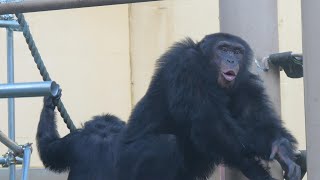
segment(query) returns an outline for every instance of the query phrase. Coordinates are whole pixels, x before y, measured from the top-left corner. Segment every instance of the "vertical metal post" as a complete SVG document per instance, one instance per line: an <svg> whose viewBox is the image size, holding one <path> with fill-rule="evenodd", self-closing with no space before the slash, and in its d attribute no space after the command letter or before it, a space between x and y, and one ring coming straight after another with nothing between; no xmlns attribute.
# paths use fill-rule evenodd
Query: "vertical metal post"
<svg viewBox="0 0 320 180"><path fill-rule="evenodd" d="M315 21L320 15L320 0L308 0L306 1L301 1L302 9L302 27L303 53L304 59L303 63L304 69L304 83L305 105L306 134L307 156L307 176L308 180L318 180L320 176L320 170L319 172L320 162L319 150L320 148L320 142L319 140L320 134L320 85L318 75L320 63L319 58L320 24Z"/></svg>
<svg viewBox="0 0 320 180"><path fill-rule="evenodd" d="M8 84L10 84L14 83L14 55L13 51L14 47L13 42L13 32L11 29L7 28L7 80ZM13 141L15 141L15 105L14 98L8 98L8 129L9 135L8 133L9 138ZM14 164L11 164L9 170L10 168L10 172L9 179L11 180L15 180L16 169Z"/></svg>
<svg viewBox="0 0 320 180"><path fill-rule="evenodd" d="M225 167L221 165L220 167L219 165L219 171L220 177L219 175L220 180L225 180L226 179L225 174Z"/></svg>
<svg viewBox="0 0 320 180"><path fill-rule="evenodd" d="M277 0L261 0L257 1L247 0L220 0L220 25L221 31L237 35L245 39L250 44L254 51L256 56L261 58L278 51L278 28L277 5ZM267 92L271 99L278 113L280 114L281 103L280 100L280 88L279 69L275 67L270 67L270 70L266 74L262 71L257 71L257 69L254 65L253 69L262 77L267 88ZM235 171L226 170L226 180L237 179L237 180L246 179L239 173L235 173ZM282 175L282 171L279 164L273 164L278 168L272 168L272 174L275 179L283 179Z"/></svg>
<svg viewBox="0 0 320 180"><path fill-rule="evenodd" d="M29 144L25 146L24 149L23 163L22 172L23 170L22 174L22 178L20 179L24 180L28 180L29 176L28 171L29 173L30 159L32 150L31 148L31 144Z"/></svg>

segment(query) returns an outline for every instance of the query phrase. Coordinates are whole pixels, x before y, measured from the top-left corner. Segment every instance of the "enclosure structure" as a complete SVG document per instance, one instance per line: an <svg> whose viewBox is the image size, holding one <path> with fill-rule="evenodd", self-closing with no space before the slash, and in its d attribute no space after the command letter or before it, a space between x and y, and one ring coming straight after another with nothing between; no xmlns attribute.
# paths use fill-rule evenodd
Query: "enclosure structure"
<svg viewBox="0 0 320 180"><path fill-rule="evenodd" d="M111 1L109 0L105 1L40 1L45 4L39 4L39 1L32 2L32 1L23 2L7 1L0 2L0 6L6 6L1 8L0 17L0 28L6 28L7 32L7 84L0 84L0 98L8 98L8 137L0 130L0 141L9 148L7 154L0 158L0 164L6 167L7 165L10 169L9 180L16 180L16 164L23 164L21 180L28 180L29 176L30 157L32 152L31 143L20 146L15 142L15 103L14 98L23 97L50 96L57 96L59 91L59 85L52 81L44 65L25 20L22 14L18 14L20 5L19 3L23 3L21 7L25 10L21 12L29 12L43 10L50 10L85 7L118 4L139 2L143 2L147 0L137 0L133 1L129 0L121 1ZM14 39L13 35L14 31L23 31L26 41L43 78L44 82L14 83ZM67 125L70 130L74 130L75 128L61 101L57 106ZM13 13L16 13L18 20L14 19ZM41 7L45 7L45 9L41 9Z"/></svg>
<svg viewBox="0 0 320 180"><path fill-rule="evenodd" d="M239 7L238 5L237 7ZM277 96L276 98L278 98ZM258 23L259 23L259 22L258 21ZM276 88L277 88L277 87L276 86Z"/></svg>
<svg viewBox="0 0 320 180"><path fill-rule="evenodd" d="M1 98L8 98L8 126L9 138L0 130L0 141L10 149L7 154L0 158L1 159L0 163L4 166L9 166L10 170L10 179L15 179L15 164L23 164L22 180L28 180L28 170L30 163L30 158L32 149L30 143L20 146L14 142L15 140L15 106L14 97L19 96L28 95L25 90L29 89L31 94L37 95L40 91L49 94L49 88L44 88L42 87L37 89L29 88L19 88L20 85L14 84L14 61L13 30L20 30L17 22L12 20L13 15L5 15L0 17L4 18L0 21L1 27L5 27L7 30L7 74L8 84L1 84L0 90ZM30 83L25 85L31 85ZM23 159L20 158L23 157Z"/></svg>
<svg viewBox="0 0 320 180"><path fill-rule="evenodd" d="M10 149L3 157L0 157L0 164L5 167L9 165L10 171L9 179L16 179L15 166L17 164L23 164L22 173L21 180L28 180L28 174L30 163L30 158L32 150L31 146L32 144L30 143L20 146L14 142L15 140L15 103L14 98L19 97L51 96L56 96L59 91L59 86L55 82L51 81L40 82L22 83L14 83L14 43L13 32L21 30L19 23L15 20L14 20L12 15L2 15L0 22L0 27L6 28L7 32L7 84L0 84L0 98L8 98L8 130L9 134L8 138L0 129L0 141Z"/></svg>

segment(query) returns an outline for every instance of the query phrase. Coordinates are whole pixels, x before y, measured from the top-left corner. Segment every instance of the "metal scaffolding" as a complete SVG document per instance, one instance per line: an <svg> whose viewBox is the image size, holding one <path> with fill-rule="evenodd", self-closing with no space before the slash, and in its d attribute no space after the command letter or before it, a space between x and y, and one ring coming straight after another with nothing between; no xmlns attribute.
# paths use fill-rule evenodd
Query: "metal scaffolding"
<svg viewBox="0 0 320 180"><path fill-rule="evenodd" d="M19 23L13 19L13 15L6 15L0 17L0 27L6 28L7 32L7 84L0 84L0 98L8 98L8 137L0 130L0 142L7 146L9 148L8 152L4 155L0 157L0 164L4 167L9 167L10 170L9 175L10 180L16 180L16 171L15 164L23 164L23 171L22 180L28 180L28 173L31 151L32 153L31 143L28 143L20 147L15 141L15 104L14 97L32 96L41 95L45 93L49 94L50 92L54 93L54 88L48 88L49 85L55 86L53 82L49 82L39 83L40 85L36 86L32 83L14 84L14 44L13 35L14 31L20 31Z"/></svg>

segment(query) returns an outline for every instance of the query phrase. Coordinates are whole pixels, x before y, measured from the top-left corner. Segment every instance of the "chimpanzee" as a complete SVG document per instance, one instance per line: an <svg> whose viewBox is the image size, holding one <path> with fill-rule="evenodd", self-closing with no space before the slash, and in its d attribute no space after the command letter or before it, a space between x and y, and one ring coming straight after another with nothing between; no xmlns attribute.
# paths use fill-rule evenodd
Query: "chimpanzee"
<svg viewBox="0 0 320 180"><path fill-rule="evenodd" d="M257 180L268 180L273 179L266 168L261 165L262 160L268 161L276 158L285 170L286 178L292 180L300 180L300 167L293 161L296 148L296 140L284 126L272 106L259 77L248 71L253 59L253 52L247 43L242 39L234 35L223 33L217 33L205 36L200 42L195 42L188 38L172 46L157 62L157 67L149 87L145 95L135 107L126 126L114 116L105 118L101 126L95 124L100 118L95 118L89 122L94 128L86 127L59 139L53 119L54 114L52 106L47 107L46 102L40 121L37 138L41 159L47 167L57 171L61 171L69 168L72 175L79 177L69 179L90 179L87 174L93 175L97 169L96 179L127 180L188 180L205 179L213 169L215 165L222 164L239 169L250 179ZM48 98L45 102L55 100L55 98ZM101 165L105 169L102 173Z"/></svg>
<svg viewBox="0 0 320 180"><path fill-rule="evenodd" d="M70 170L68 180L86 180L115 179L110 176L113 174L113 165L115 154L115 143L119 133L125 125L125 123L115 116L109 114L93 117L93 120L87 121L84 125L84 127L74 131L61 139L58 133L55 119L55 115L54 111L57 98L51 97L45 97L42 111L40 116L40 120L36 137L39 154L42 161L46 168L59 173Z"/></svg>

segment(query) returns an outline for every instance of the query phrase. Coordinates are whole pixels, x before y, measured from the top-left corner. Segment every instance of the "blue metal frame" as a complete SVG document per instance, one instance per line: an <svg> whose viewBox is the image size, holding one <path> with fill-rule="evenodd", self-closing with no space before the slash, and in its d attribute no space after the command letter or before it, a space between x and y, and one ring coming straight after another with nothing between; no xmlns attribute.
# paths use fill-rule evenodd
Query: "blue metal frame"
<svg viewBox="0 0 320 180"><path fill-rule="evenodd" d="M7 80L8 84L13 84L14 82L14 49L13 32L14 31L9 28L7 28ZM8 126L9 138L13 141L15 141L15 102L14 98L8 98ZM11 180L15 180L16 171L15 164L10 164L10 172L9 179Z"/></svg>
<svg viewBox="0 0 320 180"><path fill-rule="evenodd" d="M46 96L57 96L59 92L59 85L53 81L45 81L43 82L32 82L24 83L4 84L0 84L0 98L25 97L29 97Z"/></svg>
<svg viewBox="0 0 320 180"><path fill-rule="evenodd" d="M11 19L7 19L5 20L0 20L0 28L2 27L6 28L7 36L7 84L0 84L0 93L8 99L8 137L0 130L0 141L9 148L8 152L4 157L0 157L0 164L5 166L9 166L9 180L16 180L16 164L23 164L22 180L28 180L28 171L30 164L30 158L32 150L30 143L22 147L15 143L15 102L14 97L29 96L57 95L59 90L59 85L52 81L35 83L14 83L14 39L13 32L21 29L18 22ZM23 155L23 159L19 157Z"/></svg>

